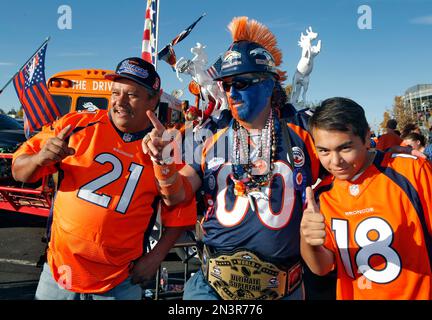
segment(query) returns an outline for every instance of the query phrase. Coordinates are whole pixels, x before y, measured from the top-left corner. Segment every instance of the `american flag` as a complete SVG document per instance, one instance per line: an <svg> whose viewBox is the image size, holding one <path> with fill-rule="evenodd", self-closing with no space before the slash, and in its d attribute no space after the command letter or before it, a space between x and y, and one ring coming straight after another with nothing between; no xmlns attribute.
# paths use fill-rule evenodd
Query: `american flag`
<svg viewBox="0 0 432 320"><path fill-rule="evenodd" d="M177 43L181 41L188 36L197 23L206 15L205 13L201 15L197 20L184 30L171 41L171 45L173 46L177 44Z"/></svg>
<svg viewBox="0 0 432 320"><path fill-rule="evenodd" d="M24 124L26 132L32 132L40 128L44 125L53 122L56 118L61 116L60 112L52 97L48 91L45 78L44 69L44 63L47 44L46 42L23 68L18 72L13 81L16 92L25 112L26 120Z"/></svg>
<svg viewBox="0 0 432 320"><path fill-rule="evenodd" d="M163 60L170 64L173 68L174 71L174 66L176 63L176 58L173 46L187 37L195 26L206 14L204 13L194 22L188 27L179 34L167 45L161 50L158 53L158 60Z"/></svg>
<svg viewBox="0 0 432 320"><path fill-rule="evenodd" d="M156 61L156 51L157 37L156 33L157 27L157 5L158 0L147 0L147 5L145 18L144 31L142 45L142 59L147 61L155 65Z"/></svg>
<svg viewBox="0 0 432 320"><path fill-rule="evenodd" d="M173 69L176 63L177 62L175 53L173 48L171 44L169 44L163 48L158 54L158 60L162 60L167 62L167 63L171 65L171 66Z"/></svg>
<svg viewBox="0 0 432 320"><path fill-rule="evenodd" d="M217 60L213 64L209 69L208 67L207 74L213 79L217 77L221 69L222 61L222 56L219 56Z"/></svg>

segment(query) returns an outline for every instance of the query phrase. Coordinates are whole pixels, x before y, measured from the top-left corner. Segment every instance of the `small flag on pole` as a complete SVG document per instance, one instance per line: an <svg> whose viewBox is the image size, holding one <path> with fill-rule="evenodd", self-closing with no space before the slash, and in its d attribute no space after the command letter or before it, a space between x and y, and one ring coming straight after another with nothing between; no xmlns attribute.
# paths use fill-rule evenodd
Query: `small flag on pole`
<svg viewBox="0 0 432 320"><path fill-rule="evenodd" d="M142 45L142 59L151 63L155 66L156 60L157 32L157 4L158 0L147 0L147 5L145 18L144 31Z"/></svg>
<svg viewBox="0 0 432 320"><path fill-rule="evenodd" d="M174 46L188 36L197 23L207 14L204 13L194 22L188 27L184 30L171 41L171 45Z"/></svg>
<svg viewBox="0 0 432 320"><path fill-rule="evenodd" d="M177 61L176 60L176 56L173 48L171 44L168 44L167 46L158 53L158 59L161 60L165 61L169 64L170 64L173 69Z"/></svg>
<svg viewBox="0 0 432 320"><path fill-rule="evenodd" d="M47 89L45 77L45 55L47 46L46 42L16 75L13 80L14 86L19 99L23 107L26 117L24 124L26 132L32 132L40 128L44 125L52 122L57 118L61 116L60 112L58 108Z"/></svg>
<svg viewBox="0 0 432 320"><path fill-rule="evenodd" d="M176 63L176 58L173 47L175 45L187 37L195 26L206 14L204 13L195 21L188 27L179 34L167 45L161 50L158 53L158 60L163 60L167 62L173 67Z"/></svg>

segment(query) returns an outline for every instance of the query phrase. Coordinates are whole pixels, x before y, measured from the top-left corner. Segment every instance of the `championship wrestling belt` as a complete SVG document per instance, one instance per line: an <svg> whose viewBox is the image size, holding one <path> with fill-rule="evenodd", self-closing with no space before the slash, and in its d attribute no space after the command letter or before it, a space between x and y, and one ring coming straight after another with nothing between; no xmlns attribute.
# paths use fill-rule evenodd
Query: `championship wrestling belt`
<svg viewBox="0 0 432 320"><path fill-rule="evenodd" d="M255 254L248 250L243 249L230 253L215 254L214 256L209 255L208 246L204 247L202 266L204 276L210 285L218 294L224 300L274 300L279 299L293 292L301 284L302 278L302 267L299 261L286 271L282 270L273 264L262 260Z"/></svg>

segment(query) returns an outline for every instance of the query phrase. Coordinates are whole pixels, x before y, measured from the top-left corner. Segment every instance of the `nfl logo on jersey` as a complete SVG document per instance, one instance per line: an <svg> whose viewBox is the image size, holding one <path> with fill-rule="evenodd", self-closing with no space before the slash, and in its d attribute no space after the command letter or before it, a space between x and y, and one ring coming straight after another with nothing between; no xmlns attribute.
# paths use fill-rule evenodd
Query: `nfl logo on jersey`
<svg viewBox="0 0 432 320"><path fill-rule="evenodd" d="M349 188L350 194L353 196L357 196L359 194L360 190L358 185L351 185Z"/></svg>
<svg viewBox="0 0 432 320"><path fill-rule="evenodd" d="M134 136L128 133L125 133L123 136L123 140L126 142L130 142L132 139L133 137Z"/></svg>

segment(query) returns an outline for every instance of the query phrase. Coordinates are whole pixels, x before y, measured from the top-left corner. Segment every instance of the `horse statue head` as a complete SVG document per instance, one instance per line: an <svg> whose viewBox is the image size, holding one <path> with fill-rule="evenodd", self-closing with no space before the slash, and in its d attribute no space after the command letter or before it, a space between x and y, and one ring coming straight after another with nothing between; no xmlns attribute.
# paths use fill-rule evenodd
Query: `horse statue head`
<svg viewBox="0 0 432 320"><path fill-rule="evenodd" d="M298 44L302 49L302 54L297 66L297 69L294 75L293 79L291 99L290 100L292 104L297 105L301 91L303 91L302 95L303 103L307 102L306 101L306 93L308 89L310 75L313 69L313 63L314 57L318 55L321 49L321 40L318 41L317 45L312 45L312 41L318 38L318 33L314 32L310 26L306 31L306 35L304 35L302 31Z"/></svg>
<svg viewBox="0 0 432 320"><path fill-rule="evenodd" d="M313 32L311 27L309 27L306 31L306 35L304 35L302 31L301 35L299 43L298 41L299 46L303 48L304 49L310 48L311 46L311 42L317 38L318 37L318 33Z"/></svg>

